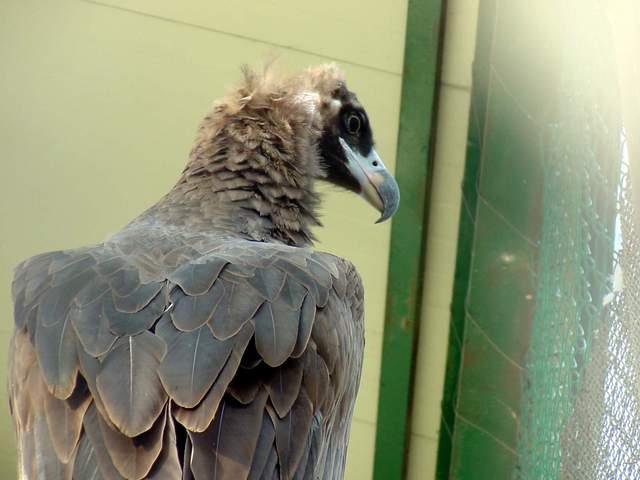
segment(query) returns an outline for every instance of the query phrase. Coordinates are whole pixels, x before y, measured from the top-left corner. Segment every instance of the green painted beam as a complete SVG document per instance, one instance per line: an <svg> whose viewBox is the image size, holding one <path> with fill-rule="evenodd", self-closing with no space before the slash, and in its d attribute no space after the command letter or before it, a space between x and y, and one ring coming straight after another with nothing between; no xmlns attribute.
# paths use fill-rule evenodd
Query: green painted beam
<svg viewBox="0 0 640 480"><path fill-rule="evenodd" d="M433 150L435 139L435 127L444 5L444 0L409 0L407 17L401 105L396 168L396 177L400 187L402 200L392 225L385 324L383 344L374 469L374 480L398 480L405 477L409 437L415 349L418 331L423 278L424 256L427 220L427 201L429 196Z"/></svg>

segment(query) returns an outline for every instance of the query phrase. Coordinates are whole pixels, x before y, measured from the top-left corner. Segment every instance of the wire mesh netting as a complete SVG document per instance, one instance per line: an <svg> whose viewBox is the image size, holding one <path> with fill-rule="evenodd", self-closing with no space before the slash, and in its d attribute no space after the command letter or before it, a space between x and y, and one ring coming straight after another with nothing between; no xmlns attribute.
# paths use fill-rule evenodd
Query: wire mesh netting
<svg viewBox="0 0 640 480"><path fill-rule="evenodd" d="M523 394L517 477L531 479L640 479L639 363L640 359L639 246L631 196L632 180L629 174L629 159L622 128L621 106L618 97L615 60L611 54L614 48L610 27L606 22L606 10L600 2L581 2L581 19L566 31L556 113L541 148L544 159L544 210L535 311L527 360Z"/></svg>
<svg viewBox="0 0 640 480"><path fill-rule="evenodd" d="M455 388L445 394L443 426L450 455L439 466L439 478L587 479L640 479L640 183L637 161L628 147L628 138L638 139L640 124L632 131L624 112L629 110L625 88L620 81L621 62L614 52L621 47L616 25L609 20L611 3L624 3L623 11L635 9L631 0L582 0L529 2L522 0L483 0L481 8L466 172L477 172L474 189L465 189L465 208L477 201L474 211L461 213L471 228L460 235L472 235L467 259L457 265L456 286L467 285L463 319L454 297L449 370L457 373Z"/></svg>
<svg viewBox="0 0 640 480"><path fill-rule="evenodd" d="M559 478L563 472L570 478L599 478L587 463L594 454L593 449L602 439L601 431L610 412L605 403L606 389L586 384L594 375L596 357L600 344L606 344L615 317L612 313L615 277L619 258L616 254L620 207L622 154L618 102L610 81L613 63L606 53L611 47L610 39L598 27L602 24L593 8L564 35L562 67L554 112L547 121L541 141L541 151L544 175L542 236L539 249L536 302L525 369L522 405L522 427L519 438L517 478L548 479Z"/></svg>

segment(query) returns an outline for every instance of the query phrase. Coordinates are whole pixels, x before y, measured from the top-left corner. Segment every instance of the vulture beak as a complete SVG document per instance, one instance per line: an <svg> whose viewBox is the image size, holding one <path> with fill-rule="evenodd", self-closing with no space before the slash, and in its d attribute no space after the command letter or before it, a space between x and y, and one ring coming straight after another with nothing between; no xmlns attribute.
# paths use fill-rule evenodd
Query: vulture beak
<svg viewBox="0 0 640 480"><path fill-rule="evenodd" d="M391 217L395 212L399 204L400 194L397 183L393 176L387 170L374 147L366 157L355 151L350 147L344 139L340 137L339 141L347 160L347 167L351 173L358 182L361 188L361 196L381 213L381 217L375 223L380 223Z"/></svg>

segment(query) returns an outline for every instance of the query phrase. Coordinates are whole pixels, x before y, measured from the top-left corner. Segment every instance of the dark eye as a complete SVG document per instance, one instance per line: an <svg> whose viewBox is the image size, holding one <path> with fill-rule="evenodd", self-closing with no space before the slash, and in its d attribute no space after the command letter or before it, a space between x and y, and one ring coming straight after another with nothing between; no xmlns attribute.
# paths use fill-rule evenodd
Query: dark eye
<svg viewBox="0 0 640 480"><path fill-rule="evenodd" d="M361 121L360 116L354 113L350 113L346 118L346 128L349 134L355 135L359 133L361 126Z"/></svg>

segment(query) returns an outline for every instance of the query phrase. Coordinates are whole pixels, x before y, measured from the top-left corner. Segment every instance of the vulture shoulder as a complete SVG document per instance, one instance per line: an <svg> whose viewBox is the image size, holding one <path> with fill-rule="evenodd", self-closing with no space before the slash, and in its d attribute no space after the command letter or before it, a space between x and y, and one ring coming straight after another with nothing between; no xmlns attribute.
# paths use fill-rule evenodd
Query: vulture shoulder
<svg viewBox="0 0 640 480"><path fill-rule="evenodd" d="M354 266L344 259L307 249L241 240L176 239L169 236L152 241L114 240L93 247L47 253L28 260L17 267L13 287L16 331L11 345L10 400L18 431L21 474L24 478L71 479L103 478L206 479L316 478L342 466L342 460L327 458L327 445L343 443L342 456L346 446L352 406L359 379L363 339L363 288ZM327 427L334 419L347 425L344 429Z"/></svg>

